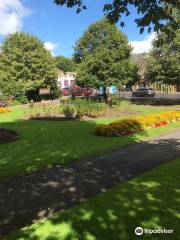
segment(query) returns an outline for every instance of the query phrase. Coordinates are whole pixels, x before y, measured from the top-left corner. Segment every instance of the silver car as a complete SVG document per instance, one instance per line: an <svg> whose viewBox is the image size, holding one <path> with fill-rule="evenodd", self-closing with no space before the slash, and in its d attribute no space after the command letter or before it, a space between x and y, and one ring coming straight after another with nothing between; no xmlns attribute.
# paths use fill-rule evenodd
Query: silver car
<svg viewBox="0 0 180 240"><path fill-rule="evenodd" d="M144 87L142 87L132 93L132 97L154 97L155 95L155 90L152 88Z"/></svg>

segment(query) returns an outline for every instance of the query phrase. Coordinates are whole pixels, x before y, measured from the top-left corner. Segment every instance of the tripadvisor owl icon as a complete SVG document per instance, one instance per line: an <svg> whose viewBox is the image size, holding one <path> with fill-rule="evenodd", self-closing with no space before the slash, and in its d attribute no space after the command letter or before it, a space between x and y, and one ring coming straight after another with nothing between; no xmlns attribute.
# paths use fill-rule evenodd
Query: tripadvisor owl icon
<svg viewBox="0 0 180 240"><path fill-rule="evenodd" d="M138 235L142 235L143 233L143 228L139 227L138 226L135 230L135 234Z"/></svg>

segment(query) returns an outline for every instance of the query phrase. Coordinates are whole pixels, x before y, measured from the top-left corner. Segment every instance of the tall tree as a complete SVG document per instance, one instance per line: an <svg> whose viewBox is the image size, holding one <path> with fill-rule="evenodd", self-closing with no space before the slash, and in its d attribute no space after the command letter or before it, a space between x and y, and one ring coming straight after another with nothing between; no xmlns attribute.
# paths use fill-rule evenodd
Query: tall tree
<svg viewBox="0 0 180 240"><path fill-rule="evenodd" d="M108 20L104 19L100 21L93 24L85 31L83 35L76 44L75 48L74 57L75 61L79 64L77 77L77 84L90 87L97 87L102 86L106 87L114 84L125 83L132 80L137 77L137 70L136 66L129 63L129 59L131 48L128 44L127 37L119 31L115 25L110 24Z"/></svg>
<svg viewBox="0 0 180 240"><path fill-rule="evenodd" d="M56 88L56 70L54 62L50 52L46 50L43 43L36 37L32 35L26 33L20 32L22 33L15 33L7 37L2 44L1 48L0 57L0 88L3 93L9 95L15 96L24 93L28 94L33 91L37 91L39 87L45 87L49 86L52 90Z"/></svg>
<svg viewBox="0 0 180 240"><path fill-rule="evenodd" d="M74 61L73 60L73 59L62 56L59 56L55 57L55 64L57 68L65 72L75 71L76 69L76 65Z"/></svg>
<svg viewBox="0 0 180 240"><path fill-rule="evenodd" d="M101 49L101 48L94 52L95 53L89 55L79 66L78 73L76 78L77 80L77 84L85 87L96 88L102 87L107 87L112 85L116 85L117 86L126 84L131 82L135 82L138 81L139 77L138 72L138 67L135 65L130 63L125 59L120 60L122 61L116 61L111 50L105 49Z"/></svg>
<svg viewBox="0 0 180 240"><path fill-rule="evenodd" d="M180 84L180 64L179 66L180 58L180 30L176 30L174 37L170 39L168 36L163 33L159 34L157 38L154 42L152 51L149 56L148 60L147 69L147 75L150 81L160 81L164 83L173 84ZM159 44L159 39L163 43Z"/></svg>
<svg viewBox="0 0 180 240"><path fill-rule="evenodd" d="M117 61L123 59L128 58L132 49L131 48L129 44L128 46L128 40L126 36L118 30L116 26L109 23L108 20L104 19L102 20L90 25L87 30L83 33L82 37L77 41L75 46L74 49L74 57L76 62L80 62L84 60L88 55L94 53L98 49L99 51L99 48L112 50L114 52L113 55L115 57Z"/></svg>
<svg viewBox="0 0 180 240"><path fill-rule="evenodd" d="M174 18L172 14L173 8L180 9L180 0L109 0L109 3L106 3L103 10L105 14L110 21L114 23L118 22L121 18L124 13L127 17L130 13L130 5L133 5L136 9L138 14L142 16L134 20L140 29L141 34L143 32L145 27L148 27L148 31L150 32L153 25L154 27L154 31L160 31L158 30L169 32L167 33L172 33L179 28L179 23L176 18ZM61 6L65 5L69 8L76 6L77 8L76 12L79 13L82 9L86 9L86 0L53 0L56 4ZM171 23L173 31L170 32L171 29L167 28L167 22ZM122 27L126 24L120 20L120 23Z"/></svg>

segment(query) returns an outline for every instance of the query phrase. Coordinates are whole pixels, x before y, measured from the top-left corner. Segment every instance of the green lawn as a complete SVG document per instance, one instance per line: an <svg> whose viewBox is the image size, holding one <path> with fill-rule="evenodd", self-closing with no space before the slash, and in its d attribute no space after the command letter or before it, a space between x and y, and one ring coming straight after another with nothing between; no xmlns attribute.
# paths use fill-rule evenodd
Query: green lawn
<svg viewBox="0 0 180 240"><path fill-rule="evenodd" d="M90 200L86 203L73 208L69 210L57 214L53 217L39 222L29 227L13 232L6 236L1 238L1 240L119 240L150 239L154 240L165 239L171 239L175 240L179 239L180 233L179 223L180 221L180 164L180 158L175 160L150 171L145 174L138 177ZM138 226L143 228L156 229L173 229L175 233L167 235L162 234L144 235L137 237L134 233L134 229Z"/></svg>
<svg viewBox="0 0 180 240"><path fill-rule="evenodd" d="M158 113L168 111L172 111L172 110L180 108L180 106L179 105L173 106L151 106L143 105L125 104L122 108L121 110L124 112L128 111L136 113L138 115L145 115L153 113ZM13 106L15 107L11 107L11 112L4 114L0 114L0 123L3 122L11 122L17 120L18 120L23 117L24 111L24 107L22 106ZM102 118L99 120L97 119L96 121L103 121L103 119L106 121L106 119L107 118ZM109 121L113 120L109 117L108 121ZM115 119L118 117L114 118L113 119L114 120ZM34 112L36 112L35 110Z"/></svg>
<svg viewBox="0 0 180 240"><path fill-rule="evenodd" d="M95 155L119 147L123 146L131 142L154 136L180 127L180 121L167 126L154 129L147 132L134 134L130 136L118 138L110 138L94 136L92 132L96 124L101 122L108 123L115 119L99 119L92 121L74 121L65 122L57 121L53 122L47 121L29 121L17 120L23 115L23 110L19 107L13 107L11 113L3 114L0 115L0 127L13 129L17 131L21 137L20 140L11 143L0 145L0 181L13 177L21 175L35 171L44 167L50 167L56 164L63 164L67 162L74 161L89 156ZM166 107L162 108L156 107L149 107L137 106L141 114L156 112L167 111L172 109Z"/></svg>

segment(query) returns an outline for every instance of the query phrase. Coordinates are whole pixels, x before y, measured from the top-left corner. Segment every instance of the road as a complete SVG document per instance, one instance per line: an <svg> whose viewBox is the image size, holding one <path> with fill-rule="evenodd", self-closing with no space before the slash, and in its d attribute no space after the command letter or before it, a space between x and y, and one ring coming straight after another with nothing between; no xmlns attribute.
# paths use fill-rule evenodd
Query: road
<svg viewBox="0 0 180 240"><path fill-rule="evenodd" d="M160 93L156 92L155 98L154 96L153 99L175 99L180 100L180 92L178 93L170 94L164 93ZM120 92L119 95L124 98L131 99L132 97L132 92Z"/></svg>

